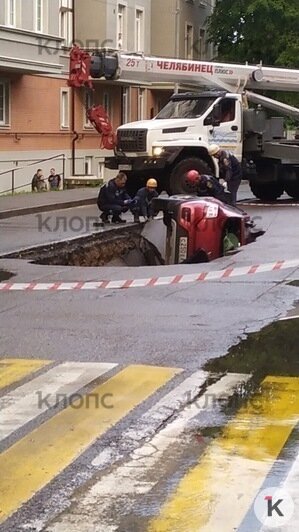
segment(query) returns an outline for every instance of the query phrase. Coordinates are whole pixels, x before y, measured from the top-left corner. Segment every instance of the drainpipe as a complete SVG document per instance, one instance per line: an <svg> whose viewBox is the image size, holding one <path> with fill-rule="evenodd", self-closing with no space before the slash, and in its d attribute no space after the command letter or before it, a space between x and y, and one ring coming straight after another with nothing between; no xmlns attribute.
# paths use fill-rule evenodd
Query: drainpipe
<svg viewBox="0 0 299 532"><path fill-rule="evenodd" d="M71 127L72 133L71 156L71 172L72 176L76 176L76 142L78 138L78 134L75 128L75 88L71 86ZM72 5L72 44L74 44L76 40L76 34L75 25L76 21L75 12L75 0L73 0Z"/></svg>
<svg viewBox="0 0 299 532"><path fill-rule="evenodd" d="M179 54L180 34L180 0L176 0L175 20L175 57L178 58L179 58Z"/></svg>
<svg viewBox="0 0 299 532"><path fill-rule="evenodd" d="M180 4L180 0L176 0L175 21L175 58L177 59L179 58L180 46L180 11L181 13ZM179 85L180 84L176 83L175 84L174 92L177 93L179 92Z"/></svg>

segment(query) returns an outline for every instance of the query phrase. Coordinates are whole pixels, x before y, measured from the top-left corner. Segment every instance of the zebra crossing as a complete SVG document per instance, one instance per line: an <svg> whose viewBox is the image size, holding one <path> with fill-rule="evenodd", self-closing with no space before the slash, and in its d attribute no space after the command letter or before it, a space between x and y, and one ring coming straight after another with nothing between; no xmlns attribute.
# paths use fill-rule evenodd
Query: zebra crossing
<svg viewBox="0 0 299 532"><path fill-rule="evenodd" d="M222 397L228 399L240 394L250 381L251 375L230 373L213 375L200 370L191 374L181 368L156 367L149 365L133 365L122 367L115 363L85 362L54 362L49 360L7 359L0 359L0 529L7 531L85 532L142 531L156 532L238 530L277 458L299 422L299 378L267 377L260 383L255 401L241 403L232 418L222 418ZM60 503L56 492L48 494L42 512L23 512L75 463L92 449L96 449L79 489L77 484L60 487L71 499ZM211 439L190 439L190 435L200 427L211 427L219 415L224 430ZM294 461L286 484L293 493L298 479L298 461ZM180 468L180 461L190 446L190 442L197 441L194 458ZM109 446L96 446L113 429L120 427L119 438L111 440ZM136 409L145 405L140 414Z"/></svg>

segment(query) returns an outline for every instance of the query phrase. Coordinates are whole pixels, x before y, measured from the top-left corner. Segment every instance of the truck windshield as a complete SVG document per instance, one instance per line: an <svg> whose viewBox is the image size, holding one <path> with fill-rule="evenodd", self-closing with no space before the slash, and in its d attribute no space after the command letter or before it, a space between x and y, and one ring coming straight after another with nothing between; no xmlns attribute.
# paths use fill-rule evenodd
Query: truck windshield
<svg viewBox="0 0 299 532"><path fill-rule="evenodd" d="M210 97L212 98L206 97L205 98L170 100L162 110L158 114L155 118L158 119L188 119L197 118L203 115L208 108L212 105L216 98Z"/></svg>

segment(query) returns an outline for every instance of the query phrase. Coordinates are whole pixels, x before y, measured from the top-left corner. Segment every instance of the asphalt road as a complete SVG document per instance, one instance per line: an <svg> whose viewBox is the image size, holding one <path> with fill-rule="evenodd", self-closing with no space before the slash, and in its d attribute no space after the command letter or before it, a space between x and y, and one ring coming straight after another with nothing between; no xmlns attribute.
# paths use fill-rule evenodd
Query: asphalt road
<svg viewBox="0 0 299 532"><path fill-rule="evenodd" d="M4 354L31 357L50 357L56 360L110 361L125 363L145 363L180 366L186 363L189 369L196 369L208 358L221 355L249 330L256 330L287 312L297 295L296 288L284 286L283 281L299 275L294 272L286 270L218 281L177 286L91 292L29 293L2 293L1 330L0 350ZM244 266L299 258L299 244L296 226L299 210L295 207L271 207L267 208L249 207L246 209L267 232L253 244L243 247L238 254L217 260L210 264L136 268L85 268L31 265L25 262L7 259L0 261L0 267L16 273L15 281L25 282L38 281L80 281L106 279L130 279L223 269L227 267ZM33 215L17 219L3 220L0 224L5 226L4 241L0 248L6 251L24 246L75 235L72 231L58 234L31 232ZM84 220L95 213L94 208L82 208L58 213L68 221L76 217Z"/></svg>
<svg viewBox="0 0 299 532"><path fill-rule="evenodd" d="M103 433L92 436L95 420L91 418L72 454L72 440L62 438L61 425L76 432L76 421L61 418L61 424L50 429L58 438L48 446L58 446L56 453L63 461L53 466L54 457L37 453L47 437L39 432L41 424L51 422L52 411L39 412L39 416L20 424L15 432L3 439L4 465L15 462L33 444L28 461L34 473L27 479L30 493L39 492L33 499L22 492L4 502L4 515L8 516L20 507L21 502L27 503L3 525L5 531L42 530L57 532L64 530L85 530L134 532L144 530L182 530L169 521L169 510L165 510L164 523L155 522L150 529L148 521L157 515L159 505L166 500L176 477L176 456L168 453L163 475L171 480L168 484L162 481L152 498L147 498L148 515L143 505L138 515L135 495L147 489L138 477L135 491L124 487L119 493L120 499L126 495L127 507L114 519L117 489L130 476L127 469L116 474L114 464L124 455L130 468L129 452L144 441L146 426L154 434L167 425L175 409L176 388L196 372L200 371L206 361L223 355L249 333L260 329L284 316L294 308L298 297L298 287L289 285L288 281L299 279L299 267L200 283L121 290L42 292L1 292L0 359L50 360L56 368L58 363L80 363L115 364L105 370L114 379L105 391L113 397L122 389L120 415L114 419ZM250 205L247 210L266 231L265 235L232 256L207 264L149 268L89 268L40 266L13 259L0 259L0 268L15 273L14 282L91 281L102 279L130 279L217 270L233 267L247 266L299 258L299 208L288 206L259 207ZM70 219L91 217L97 214L96 207L82 208L58 212L65 219L65 229L57 233L48 230L38 231L35 215L1 221L1 254L24 247L78 235L70 227ZM178 447L181 462L181 477L188 472L200 454L192 438L183 439ZM97 485L84 502L82 485L93 477L100 482L99 471L114 474L113 505L110 491L111 479ZM228 376L219 391L233 393L234 387L248 381L248 375ZM74 489L80 487L73 508L54 524L48 524L58 510L67 508ZM168 409L149 415L150 409L173 391L175 396L169 399ZM77 388L83 389L93 380L95 384L104 385L99 367L95 366L96 379L83 380ZM206 376L197 376L192 389L195 396L206 381ZM23 469L19 466L14 481L27 478L26 462ZM203 419L197 420L196 428L204 426L212 412L206 411ZM38 460L43 461L44 481L36 473ZM289 384L284 382L286 396L276 400L288 402ZM146 480L150 492L153 471L149 471ZM177 411L186 403L186 396L183 392ZM259 468L261 479L260 486L268 472ZM102 495L106 497L100 512L97 508ZM126 372L123 380L117 381L120 371ZM190 521L187 530L197 530ZM30 432L37 429L36 437L30 438ZM124 437L130 429L135 437ZM222 423L230 422L217 413ZM151 375L151 366L157 367L156 373ZM18 389L12 380L12 387L4 391ZM91 434L89 441L84 439L89 430ZM6 491L0 483L0 495ZM221 382L221 375L217 375L214 380ZM245 188L242 193L247 198L249 194ZM83 422L88 423L89 410ZM130 508L134 510L134 520L130 514ZM122 439L124 447L119 455ZM87 231L83 223L82 234ZM25 383L31 380L25 375ZM138 434L139 420L142 426Z"/></svg>

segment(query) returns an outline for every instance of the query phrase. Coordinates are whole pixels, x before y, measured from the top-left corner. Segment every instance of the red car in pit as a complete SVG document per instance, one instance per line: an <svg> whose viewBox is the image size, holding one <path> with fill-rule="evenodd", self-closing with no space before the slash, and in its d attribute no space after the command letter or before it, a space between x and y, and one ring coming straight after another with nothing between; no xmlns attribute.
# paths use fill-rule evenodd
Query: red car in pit
<svg viewBox="0 0 299 532"><path fill-rule="evenodd" d="M257 229L247 213L237 208L224 203L212 197L203 197L182 195L174 196L161 196L153 200L153 207L155 211L163 211L163 220L167 228L166 259L166 264L206 262L213 260L253 241L264 232Z"/></svg>

